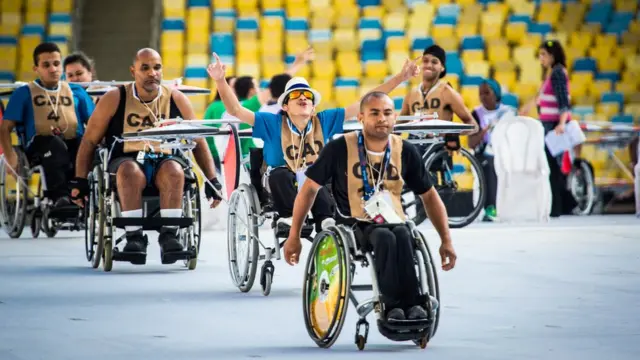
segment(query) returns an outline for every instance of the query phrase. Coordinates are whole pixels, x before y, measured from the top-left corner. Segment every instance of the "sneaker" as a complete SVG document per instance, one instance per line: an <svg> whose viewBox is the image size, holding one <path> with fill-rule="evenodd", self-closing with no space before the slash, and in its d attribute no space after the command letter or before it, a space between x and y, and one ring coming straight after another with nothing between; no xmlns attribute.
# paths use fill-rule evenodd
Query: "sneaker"
<svg viewBox="0 0 640 360"><path fill-rule="evenodd" d="M392 320L390 319L397 320L406 320L406 318L403 310L399 308L395 308L388 311L387 316L387 320Z"/></svg>
<svg viewBox="0 0 640 360"><path fill-rule="evenodd" d="M426 311L422 306L417 305L412 307L408 310L408 318L411 320L423 320L428 318L428 315Z"/></svg>
<svg viewBox="0 0 640 360"><path fill-rule="evenodd" d="M488 206L485 210L485 214L483 220L483 221L488 222L492 222L496 221L497 217L497 212L495 206L491 205L492 206Z"/></svg>
<svg viewBox="0 0 640 360"><path fill-rule="evenodd" d="M169 229L163 229L159 236L158 241L161 247L163 253L178 252L183 251L183 246L180 241L178 235L177 230Z"/></svg>
<svg viewBox="0 0 640 360"><path fill-rule="evenodd" d="M276 226L283 225L289 227L293 226L292 225L292 217L287 217L289 218L278 218L277 223L276 221Z"/></svg>
<svg viewBox="0 0 640 360"><path fill-rule="evenodd" d="M144 235L142 230L135 231L126 233L126 244L123 249L123 252L140 253L146 253L148 243L146 235Z"/></svg>

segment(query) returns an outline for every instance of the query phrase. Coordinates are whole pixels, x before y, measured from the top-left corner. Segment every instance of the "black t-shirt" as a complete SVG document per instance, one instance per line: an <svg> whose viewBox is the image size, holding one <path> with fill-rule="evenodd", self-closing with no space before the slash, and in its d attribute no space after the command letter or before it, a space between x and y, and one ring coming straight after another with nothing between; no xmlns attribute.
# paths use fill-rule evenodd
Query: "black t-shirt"
<svg viewBox="0 0 640 360"><path fill-rule="evenodd" d="M306 177L323 186L330 183L334 198L340 214L346 216L350 216L350 207L348 197L347 160L347 145L343 136L329 142L321 151L317 160L306 171ZM432 184L429 177L417 148L412 144L403 139L401 156L402 166L402 177L406 186L416 194L423 194L432 188ZM372 166L378 173L380 170L380 162Z"/></svg>

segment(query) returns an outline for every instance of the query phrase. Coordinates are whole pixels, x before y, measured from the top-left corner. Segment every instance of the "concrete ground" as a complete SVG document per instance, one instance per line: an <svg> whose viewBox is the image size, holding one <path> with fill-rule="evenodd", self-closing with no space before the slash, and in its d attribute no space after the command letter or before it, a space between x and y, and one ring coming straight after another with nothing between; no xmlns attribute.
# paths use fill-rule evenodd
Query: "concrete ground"
<svg viewBox="0 0 640 360"><path fill-rule="evenodd" d="M442 315L439 331L424 351L409 343L392 343L377 332L372 314L368 317L372 325L367 347L360 353L353 342L357 315L351 305L341 336L330 350L319 349L309 338L304 327L301 298L303 265L291 267L277 260L272 295L262 296L258 281L250 293L242 294L231 284L227 266L226 231L205 232L199 265L195 271L188 271L181 264L161 265L154 234L147 264L141 267L117 262L110 273L92 269L85 258L83 233L61 233L55 238L31 239L27 228L21 239L10 239L0 231L0 360L213 359L269 358L274 359L346 359L355 356L374 359L509 359L638 359L640 352L640 221L632 216L563 217L544 225L510 225L477 223L467 228L453 231L454 243L459 257L457 267L451 272L439 272L442 296ZM428 224L424 228L433 251L437 252L438 238ZM357 279L367 279L367 271L360 270ZM270 239L268 231L262 239Z"/></svg>

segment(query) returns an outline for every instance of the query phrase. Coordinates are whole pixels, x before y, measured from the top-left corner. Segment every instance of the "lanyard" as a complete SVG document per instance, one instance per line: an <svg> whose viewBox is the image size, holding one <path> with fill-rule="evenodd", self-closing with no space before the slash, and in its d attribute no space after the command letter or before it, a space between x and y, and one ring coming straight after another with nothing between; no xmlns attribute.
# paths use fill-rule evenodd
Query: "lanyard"
<svg viewBox="0 0 640 360"><path fill-rule="evenodd" d="M295 162L295 168L291 170L295 171L294 172L298 170L298 165L304 151L303 147L306 135L311 131L312 127L312 122L311 118L308 122L304 133L300 133L295 126L287 116L287 124L291 131L291 135L290 133L292 145L294 144L293 137L294 133L300 137L300 143L298 149L298 153L294 160ZM303 163L300 167L304 167Z"/></svg>
<svg viewBox="0 0 640 360"><path fill-rule="evenodd" d="M364 138L361 131L358 135L358 150L363 183L364 183L364 200L367 201L375 193L375 189L369 184L367 170L367 158L364 143ZM385 170L388 165L389 167L390 155L390 144L388 143L383 159L379 176L378 183L382 182L384 175Z"/></svg>

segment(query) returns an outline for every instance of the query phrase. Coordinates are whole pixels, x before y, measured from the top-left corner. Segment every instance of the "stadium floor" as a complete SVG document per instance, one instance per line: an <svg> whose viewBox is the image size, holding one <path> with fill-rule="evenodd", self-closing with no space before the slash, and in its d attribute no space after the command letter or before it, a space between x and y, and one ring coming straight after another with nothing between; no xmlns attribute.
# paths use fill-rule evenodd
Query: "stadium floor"
<svg viewBox="0 0 640 360"><path fill-rule="evenodd" d="M478 224L452 232L459 258L456 269L448 273L439 272L443 308L439 331L424 351L409 343L394 343L381 336L374 325L373 314L368 315L372 325L366 349L359 353L354 343L356 313L351 305L341 336L330 350L319 349L309 338L303 324L301 297L303 264L293 268L277 260L272 295L262 297L258 281L250 293L242 294L230 284L226 261L226 232L206 231L198 268L190 273L180 264L160 265L158 242L151 241L147 266L137 266L116 262L111 273L91 269L84 257L82 233L62 233L53 239L30 239L26 228L22 239L12 241L2 232L0 240L0 360L62 359L245 359L249 358L292 359L345 359L354 357L372 359L492 359L637 359L640 347L640 221L631 216L562 217L545 226ZM424 227L433 250L437 249L438 241L429 225ZM360 270L356 278L367 278L366 271Z"/></svg>

